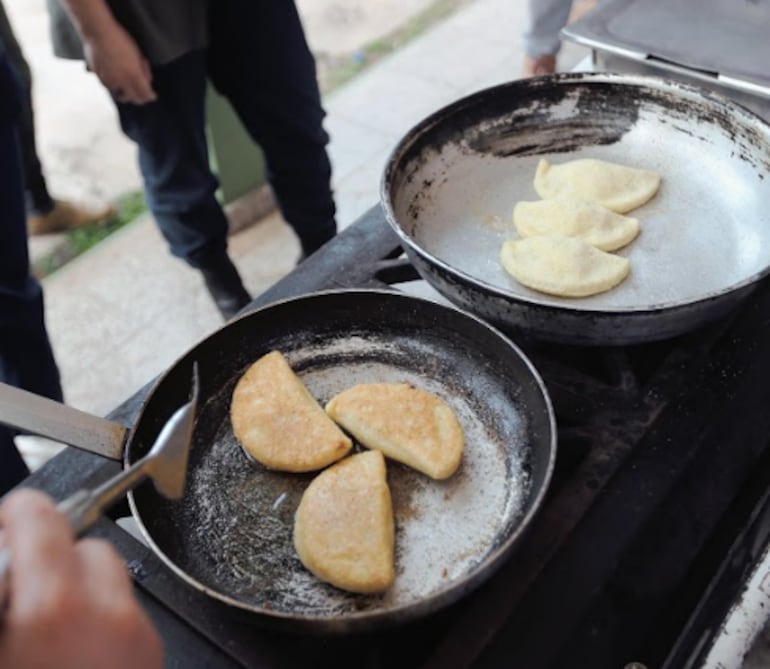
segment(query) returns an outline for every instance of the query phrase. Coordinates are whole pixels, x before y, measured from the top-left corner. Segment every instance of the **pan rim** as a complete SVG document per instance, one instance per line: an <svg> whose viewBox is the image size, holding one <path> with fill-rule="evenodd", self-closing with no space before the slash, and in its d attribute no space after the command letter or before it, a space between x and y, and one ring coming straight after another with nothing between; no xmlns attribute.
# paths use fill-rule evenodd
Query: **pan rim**
<svg viewBox="0 0 770 669"><path fill-rule="evenodd" d="M544 380L530 359L510 337L483 319L465 310L422 297L412 296L393 289L367 288L334 288L304 294L275 301L234 318L223 327L245 319L250 319L282 306L324 296L367 295L401 299L414 303L427 303L432 308L456 311L485 329L507 346L524 365L542 400L548 427L547 461L542 476L542 482L534 489L513 530L500 545L495 547L460 580L454 580L421 599L400 605L353 612L335 616L291 613L256 607L208 585L195 578L180 567L161 549L144 523L133 490L128 493L129 507L144 539L152 550L173 573L195 589L205 593L214 600L255 615L266 622L273 623L312 633L351 633L370 630L375 623L383 628L387 625L407 623L439 610L461 599L491 577L510 556L515 546L526 532L541 509L552 480L558 444L557 425L553 405ZM199 340L164 371L156 380L147 396L146 404L168 376L191 356L198 347L217 335L221 328ZM141 413L132 428L128 443L141 419ZM128 467L128 453L130 448L125 448L124 463Z"/></svg>

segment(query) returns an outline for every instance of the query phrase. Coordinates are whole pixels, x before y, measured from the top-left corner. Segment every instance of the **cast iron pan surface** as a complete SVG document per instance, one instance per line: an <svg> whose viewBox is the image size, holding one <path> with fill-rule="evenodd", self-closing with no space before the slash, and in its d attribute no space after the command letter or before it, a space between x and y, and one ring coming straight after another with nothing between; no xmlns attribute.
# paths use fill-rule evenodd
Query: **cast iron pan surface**
<svg viewBox="0 0 770 669"><path fill-rule="evenodd" d="M770 126L754 114L720 96L704 90L651 77L584 73L556 75L517 81L477 92L432 114L412 129L393 151L383 175L381 193L386 216L422 275L451 301L499 325L522 328L537 336L566 343L629 344L664 338L687 331L725 313L770 271ZM587 298L561 298L530 290L507 274L498 260L503 241L518 237L511 219L515 203L540 199L532 183L541 157L556 165L577 158L596 158L656 171L663 177L657 197L628 214L640 219L641 231L636 240L616 253L631 259L631 275L616 288Z"/></svg>
<svg viewBox="0 0 770 669"><path fill-rule="evenodd" d="M128 462L138 458L173 406L189 391L189 371L194 359L200 365L201 397L184 498L179 503L163 499L151 485L143 484L129 495L132 511L150 544L179 577L215 598L250 612L256 621L298 632L350 632L406 622L452 603L479 585L509 556L543 500L555 459L556 437L552 406L538 373L508 338L478 319L451 307L388 291L353 291L319 293L274 304L236 319L194 347L160 378L149 396L129 442ZM277 473L249 462L234 438L229 415L231 394L237 381L253 361L273 349L281 350L314 397L322 404L343 389L362 382L406 382L435 393L454 409L465 432L466 444L460 470L443 482L434 481L398 463L388 461L388 481L392 494L396 526L396 583L382 596L351 595L319 581L301 565L292 544L293 516L304 489L315 475Z"/></svg>

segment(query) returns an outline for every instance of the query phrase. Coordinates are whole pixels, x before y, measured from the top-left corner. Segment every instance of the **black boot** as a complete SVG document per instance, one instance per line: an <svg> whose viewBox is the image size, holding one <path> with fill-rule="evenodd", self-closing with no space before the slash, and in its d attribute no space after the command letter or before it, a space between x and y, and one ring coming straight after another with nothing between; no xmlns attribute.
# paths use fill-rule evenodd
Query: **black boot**
<svg viewBox="0 0 770 669"><path fill-rule="evenodd" d="M301 247L301 255L298 263L311 255L336 235L337 231L337 222L333 219L321 226L311 229L311 233L298 234Z"/></svg>
<svg viewBox="0 0 770 669"><path fill-rule="evenodd" d="M206 259L200 268L207 288L212 298L224 319L229 320L251 301L251 297L246 290L236 268L225 252Z"/></svg>

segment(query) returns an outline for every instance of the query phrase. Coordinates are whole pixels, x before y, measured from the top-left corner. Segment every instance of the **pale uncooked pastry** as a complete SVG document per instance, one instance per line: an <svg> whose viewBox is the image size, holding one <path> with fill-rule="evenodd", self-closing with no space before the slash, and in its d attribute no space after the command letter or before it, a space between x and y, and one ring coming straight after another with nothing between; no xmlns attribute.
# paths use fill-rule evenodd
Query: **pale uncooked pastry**
<svg viewBox="0 0 770 669"><path fill-rule="evenodd" d="M391 497L387 482L384 456L378 451L365 451L336 463L316 476L306 489L296 512L293 538L296 551L303 565L318 578L339 588L356 593L376 593L387 589L394 581L394 522Z"/></svg>
<svg viewBox="0 0 770 669"><path fill-rule="evenodd" d="M604 251L613 251L621 248L629 243L638 235L640 227L638 219L621 215L594 202L569 198L557 198L552 200L526 201L518 202L513 209L513 222L521 237L544 236L566 236L579 238Z"/></svg>
<svg viewBox="0 0 770 669"><path fill-rule="evenodd" d="M271 351L252 364L235 386L231 404L231 421L236 438L253 459L271 469L292 472L305 472L320 469L345 456L352 449L352 442L329 417L291 368L280 351Z"/></svg>
<svg viewBox="0 0 770 669"><path fill-rule="evenodd" d="M543 199L553 199L559 197L568 197L592 201L618 213L624 213L632 210L647 202L657 193L662 177L653 171L631 167L597 159L577 159L553 166L545 159L540 159L534 179L534 188Z"/></svg>
<svg viewBox="0 0 770 669"><path fill-rule="evenodd" d="M463 430L453 410L442 400L428 391L403 383L372 383L353 386L332 398L326 405L326 412L364 446L382 451L386 456L403 463L435 479L444 479L452 475L459 466L464 446Z"/></svg>
<svg viewBox="0 0 770 669"><path fill-rule="evenodd" d="M620 283L629 274L630 264L628 259L602 251L576 237L538 236L504 242L499 259L506 271L522 284L537 291L563 297L583 297L607 291Z"/></svg>

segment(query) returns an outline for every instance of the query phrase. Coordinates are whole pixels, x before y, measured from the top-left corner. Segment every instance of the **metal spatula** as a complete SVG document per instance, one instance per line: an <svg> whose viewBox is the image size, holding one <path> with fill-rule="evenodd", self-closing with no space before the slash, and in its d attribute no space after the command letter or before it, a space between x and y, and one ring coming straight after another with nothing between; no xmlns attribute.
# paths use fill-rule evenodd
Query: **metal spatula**
<svg viewBox="0 0 770 669"><path fill-rule="evenodd" d="M184 490L190 446L199 392L198 368L195 362L193 372L191 399L174 413L164 426L149 452L129 467L93 490L80 490L58 504L57 508L66 515L76 536L80 536L97 521L102 511L114 503L146 478L150 477L159 493L172 500L181 498ZM7 574L12 557L7 549L0 548L0 611L5 606L7 592Z"/></svg>

